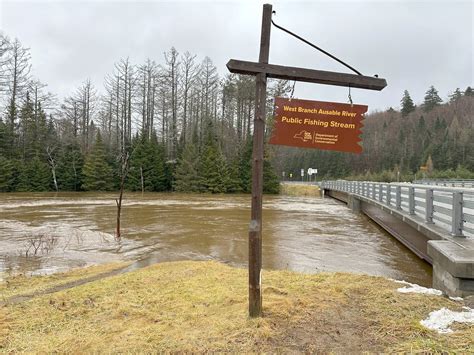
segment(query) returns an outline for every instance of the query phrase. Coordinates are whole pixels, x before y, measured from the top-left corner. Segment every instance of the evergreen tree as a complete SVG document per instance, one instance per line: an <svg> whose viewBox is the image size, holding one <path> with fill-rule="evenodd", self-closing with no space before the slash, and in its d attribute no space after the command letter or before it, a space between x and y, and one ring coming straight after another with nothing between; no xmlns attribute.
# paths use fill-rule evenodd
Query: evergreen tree
<svg viewBox="0 0 474 355"><path fill-rule="evenodd" d="M148 161L146 142L146 137L142 136L143 137L135 137L132 143L128 174L126 182L126 188L132 191L140 191L143 186L143 191L153 191L148 180L145 176L147 175Z"/></svg>
<svg viewBox="0 0 474 355"><path fill-rule="evenodd" d="M21 142L21 156L23 160L29 160L40 152L35 149L38 143L38 138L36 134L36 124L33 113L34 109L33 104L28 93L27 93L25 102L21 108L20 112L19 117L21 132L20 140Z"/></svg>
<svg viewBox="0 0 474 355"><path fill-rule="evenodd" d="M269 194L278 194L280 191L280 182L278 177L275 172L271 163L267 156L266 155L264 159L263 170L263 192Z"/></svg>
<svg viewBox="0 0 474 355"><path fill-rule="evenodd" d="M143 182L143 191L163 191L167 189L164 160L164 152L162 148L158 143L156 139L148 140L146 136L142 135L140 138L136 138L133 144L131 157L130 158L130 166L127 181L127 188L133 191L141 191Z"/></svg>
<svg viewBox="0 0 474 355"><path fill-rule="evenodd" d="M238 193L243 192L242 185L241 187L240 170L240 156L238 155L229 165L229 169L228 184L226 190L230 193Z"/></svg>
<svg viewBox="0 0 474 355"><path fill-rule="evenodd" d="M14 175L15 171L13 162L0 154L0 192L4 192L13 191L15 187L14 185L15 181L15 177Z"/></svg>
<svg viewBox="0 0 474 355"><path fill-rule="evenodd" d="M465 165L469 170L474 171L474 130L470 129L468 133L468 136L466 150L466 158Z"/></svg>
<svg viewBox="0 0 474 355"><path fill-rule="evenodd" d="M438 106L442 103L442 100L439 95L437 90L432 85L427 92L424 98L423 108L425 112L428 112Z"/></svg>
<svg viewBox="0 0 474 355"><path fill-rule="evenodd" d="M37 154L31 161L24 162L23 166L20 171L18 184L17 189L19 191L29 191L36 192L49 191L52 179L50 170L48 164L40 159Z"/></svg>
<svg viewBox="0 0 474 355"><path fill-rule="evenodd" d="M219 193L225 193L229 184L229 174L227 165L224 156L215 144L210 144L204 147L199 166L200 186L200 190L204 192Z"/></svg>
<svg viewBox="0 0 474 355"><path fill-rule="evenodd" d="M159 143L155 133L154 133L148 143L148 148L150 160L151 167L150 174L153 187L153 191L167 191L171 189L171 181L172 177L175 167L166 167L166 155L165 151L164 146Z"/></svg>
<svg viewBox="0 0 474 355"><path fill-rule="evenodd" d="M4 152L4 155L7 151L7 143L9 140L7 137L7 126L3 121L1 117L0 118L0 152Z"/></svg>
<svg viewBox="0 0 474 355"><path fill-rule="evenodd" d="M245 143L243 151L240 157L238 173L239 186L241 191L246 193L250 193L252 188L252 150L253 146L251 137ZM279 179L271 163L269 156L265 153L263 168L263 192L271 194L279 193L280 184Z"/></svg>
<svg viewBox="0 0 474 355"><path fill-rule="evenodd" d="M450 98L450 103L453 103L457 101L462 97L462 93L459 88L455 88L457 89L449 96Z"/></svg>
<svg viewBox="0 0 474 355"><path fill-rule="evenodd" d="M64 147L61 152L58 160L56 172L59 190L68 191L79 191L82 187L82 171L84 163L84 160L78 144L74 143L75 144L70 144Z"/></svg>
<svg viewBox="0 0 474 355"><path fill-rule="evenodd" d="M404 94L401 100L401 112L404 117L408 115L409 113L414 111L415 110L415 106L407 90L406 91L405 89Z"/></svg>
<svg viewBox="0 0 474 355"><path fill-rule="evenodd" d="M464 96L469 97L474 96L474 92L472 88L469 86L468 86L465 91L464 94Z"/></svg>
<svg viewBox="0 0 474 355"><path fill-rule="evenodd" d="M86 157L83 169L83 189L91 191L104 191L111 190L113 186L113 173L111 168L107 162L105 151L100 132L98 130L95 143L90 153Z"/></svg>
<svg viewBox="0 0 474 355"><path fill-rule="evenodd" d="M249 193L251 192L252 176L252 140L249 136L243 147L243 151L240 157L239 168L239 172L240 188L242 192Z"/></svg>
<svg viewBox="0 0 474 355"><path fill-rule="evenodd" d="M175 191L182 192L198 192L200 184L200 177L198 172L199 168L199 156L196 147L193 143L188 143L185 147L179 160L176 169L174 177L173 187Z"/></svg>

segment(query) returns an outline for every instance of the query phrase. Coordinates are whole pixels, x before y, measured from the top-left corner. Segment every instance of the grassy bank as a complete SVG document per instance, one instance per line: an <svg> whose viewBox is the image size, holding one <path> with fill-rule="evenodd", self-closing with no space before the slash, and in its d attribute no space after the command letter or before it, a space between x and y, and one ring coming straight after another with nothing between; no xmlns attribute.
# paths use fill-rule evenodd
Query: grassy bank
<svg viewBox="0 0 474 355"><path fill-rule="evenodd" d="M296 184L287 183L283 183L281 184L280 185L280 193L284 195L295 196L320 196L320 191L318 186L314 185Z"/></svg>
<svg viewBox="0 0 474 355"><path fill-rule="evenodd" d="M136 271L107 278L56 293L37 297L29 301L0 308L0 352L136 352L169 351L203 352L212 351L252 352L337 351L437 351L474 352L474 334L471 325L458 325L453 334L441 335L426 329L418 323L432 311L444 307L459 311L462 305L440 296L398 293L396 289L400 285L384 278L340 273L325 273L310 275L281 271L267 271L263 273L264 318L251 320L247 316L247 275L245 270L233 268L216 262L175 262L159 264Z"/></svg>

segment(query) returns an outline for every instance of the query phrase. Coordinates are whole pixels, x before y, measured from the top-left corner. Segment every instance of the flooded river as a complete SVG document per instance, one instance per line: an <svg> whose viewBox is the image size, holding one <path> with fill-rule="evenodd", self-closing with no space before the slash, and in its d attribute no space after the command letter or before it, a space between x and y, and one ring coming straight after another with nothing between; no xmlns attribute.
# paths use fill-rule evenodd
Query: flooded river
<svg viewBox="0 0 474 355"><path fill-rule="evenodd" d="M250 195L188 195L152 193L138 194L126 193L123 208L122 227L123 239L118 243L113 237L116 213L115 194L99 193L17 194L0 194L0 275L13 272L48 273L91 264L124 260L137 261L137 267L158 262L187 259L198 260L214 259L237 266L246 266ZM343 271L381 275L425 285L431 285L431 268L364 216L351 213L345 205L330 198L275 196L266 196L264 200L263 267L269 269L286 269L312 273L320 271Z"/></svg>

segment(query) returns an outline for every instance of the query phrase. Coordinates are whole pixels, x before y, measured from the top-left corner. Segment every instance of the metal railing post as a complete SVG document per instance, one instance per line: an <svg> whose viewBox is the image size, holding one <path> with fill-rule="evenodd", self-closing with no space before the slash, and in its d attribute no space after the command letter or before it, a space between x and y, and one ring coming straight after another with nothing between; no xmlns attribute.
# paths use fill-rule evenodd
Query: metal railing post
<svg viewBox="0 0 474 355"><path fill-rule="evenodd" d="M391 185L389 184L387 184L387 200L386 204L389 205L391 205Z"/></svg>
<svg viewBox="0 0 474 355"><path fill-rule="evenodd" d="M458 237L462 237L463 235L463 192L453 192L452 209L452 235Z"/></svg>
<svg viewBox="0 0 474 355"><path fill-rule="evenodd" d="M433 201L434 203L433 189L426 189L425 202L426 206L425 213L425 217L426 223L432 224L433 223L433 216L434 210Z"/></svg>
<svg viewBox="0 0 474 355"><path fill-rule="evenodd" d="M379 191L379 194L378 199L379 197L379 202L383 202L383 184L381 183L380 182L378 187Z"/></svg>
<svg viewBox="0 0 474 355"><path fill-rule="evenodd" d="M375 183L370 184L372 185L372 199L375 200L376 198L376 194Z"/></svg>
<svg viewBox="0 0 474 355"><path fill-rule="evenodd" d="M396 209L398 210L402 210L401 203L401 188L400 186L396 186Z"/></svg>
<svg viewBox="0 0 474 355"><path fill-rule="evenodd" d="M409 187L408 190L408 195L409 213L411 215L415 215L415 191L414 187Z"/></svg>

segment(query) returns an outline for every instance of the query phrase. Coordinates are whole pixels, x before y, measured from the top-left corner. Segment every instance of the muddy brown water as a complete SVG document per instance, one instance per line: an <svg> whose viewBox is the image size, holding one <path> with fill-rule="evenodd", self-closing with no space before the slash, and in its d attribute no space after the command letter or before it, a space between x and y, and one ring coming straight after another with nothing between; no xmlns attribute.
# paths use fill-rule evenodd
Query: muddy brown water
<svg viewBox="0 0 474 355"><path fill-rule="evenodd" d="M15 273L39 274L56 272L91 264L127 260L135 261L137 267L164 261L213 259L245 268L247 260L247 234L250 211L250 195L190 195L150 193L141 194L125 193L122 223L123 239L118 243L113 236L116 215L115 194L103 193L24 193L10 194L0 194L0 276ZM264 196L263 267L267 269L286 269L311 273L322 271L343 271L378 275L405 280L427 286L431 285L431 268L365 216L354 214L343 204L330 198L277 196Z"/></svg>

